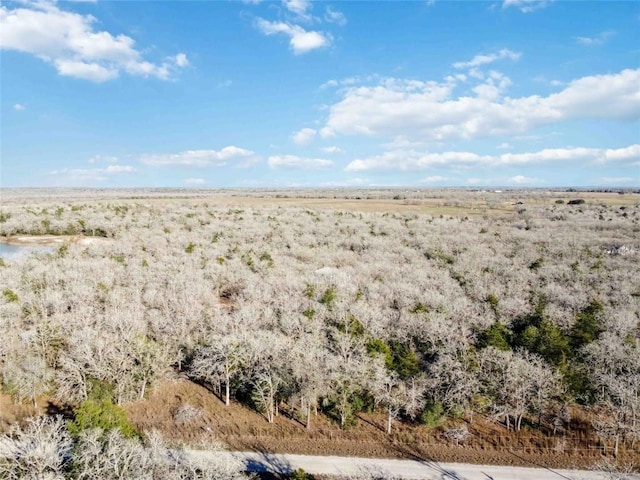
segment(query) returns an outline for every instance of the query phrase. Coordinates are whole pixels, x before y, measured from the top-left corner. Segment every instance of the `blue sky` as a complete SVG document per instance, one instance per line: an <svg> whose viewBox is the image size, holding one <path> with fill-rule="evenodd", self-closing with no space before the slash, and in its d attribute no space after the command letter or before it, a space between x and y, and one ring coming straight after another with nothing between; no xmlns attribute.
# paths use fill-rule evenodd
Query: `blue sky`
<svg viewBox="0 0 640 480"><path fill-rule="evenodd" d="M592 2L536 0L462 1L313 2L305 0L265 1L67 1L5 1L0 5L1 85L1 186L155 187L504 186L536 187L567 186L640 186L640 2Z"/></svg>

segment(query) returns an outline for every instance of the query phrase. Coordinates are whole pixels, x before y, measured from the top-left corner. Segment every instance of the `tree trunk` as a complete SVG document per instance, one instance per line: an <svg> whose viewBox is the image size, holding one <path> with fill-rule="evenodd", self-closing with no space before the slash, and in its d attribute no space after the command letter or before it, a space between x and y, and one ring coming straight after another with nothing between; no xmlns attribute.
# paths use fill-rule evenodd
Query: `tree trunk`
<svg viewBox="0 0 640 480"><path fill-rule="evenodd" d="M141 400L145 399L144 398L146 387L146 379L145 377L142 381L142 384L139 396L140 401Z"/></svg>
<svg viewBox="0 0 640 480"><path fill-rule="evenodd" d="M517 419L517 422L516 431L520 431L522 418L523 416L524 415L520 414Z"/></svg>
<svg viewBox="0 0 640 480"><path fill-rule="evenodd" d="M387 434L389 435L391 434L392 422L392 416L390 411L388 412L387 427Z"/></svg>
<svg viewBox="0 0 640 480"><path fill-rule="evenodd" d="M306 406L306 429L309 430L311 429L311 405L309 401Z"/></svg>

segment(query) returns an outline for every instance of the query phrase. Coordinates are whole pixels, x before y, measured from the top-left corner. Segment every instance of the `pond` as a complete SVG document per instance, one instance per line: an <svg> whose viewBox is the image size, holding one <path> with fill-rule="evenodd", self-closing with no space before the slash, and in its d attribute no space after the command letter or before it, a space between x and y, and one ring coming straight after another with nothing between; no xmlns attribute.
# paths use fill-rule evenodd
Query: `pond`
<svg viewBox="0 0 640 480"><path fill-rule="evenodd" d="M47 245L12 245L4 243L0 243L0 257L6 260L16 260L35 253L48 253L53 251L54 247Z"/></svg>

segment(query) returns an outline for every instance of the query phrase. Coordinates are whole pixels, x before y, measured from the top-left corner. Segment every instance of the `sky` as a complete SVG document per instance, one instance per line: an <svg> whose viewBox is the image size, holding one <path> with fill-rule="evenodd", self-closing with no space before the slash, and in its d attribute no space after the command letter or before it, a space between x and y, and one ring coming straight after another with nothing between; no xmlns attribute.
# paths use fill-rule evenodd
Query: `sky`
<svg viewBox="0 0 640 480"><path fill-rule="evenodd" d="M411 187L555 187L561 186L640 187L640 2L523 0L477 1L219 1L20 1L0 2L0 187L156 187L233 188L402 186Z"/></svg>

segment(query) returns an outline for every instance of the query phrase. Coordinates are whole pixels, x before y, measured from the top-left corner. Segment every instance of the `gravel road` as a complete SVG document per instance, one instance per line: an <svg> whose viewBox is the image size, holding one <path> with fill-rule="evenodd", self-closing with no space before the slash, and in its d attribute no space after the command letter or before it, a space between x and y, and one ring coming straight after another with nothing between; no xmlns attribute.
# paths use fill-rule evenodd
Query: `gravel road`
<svg viewBox="0 0 640 480"><path fill-rule="evenodd" d="M426 461L401 460L327 456L316 456L246 452L232 452L231 454L245 463L248 471L261 472L287 473L302 467L306 473L342 476L346 477L362 475L368 473L373 474L374 478L395 479L446 480L606 480L614 478L601 473L578 470L568 470L450 463L442 463ZM191 450L189 454L195 457L206 458L208 452ZM640 476L627 476L619 478L626 480L640 480Z"/></svg>

